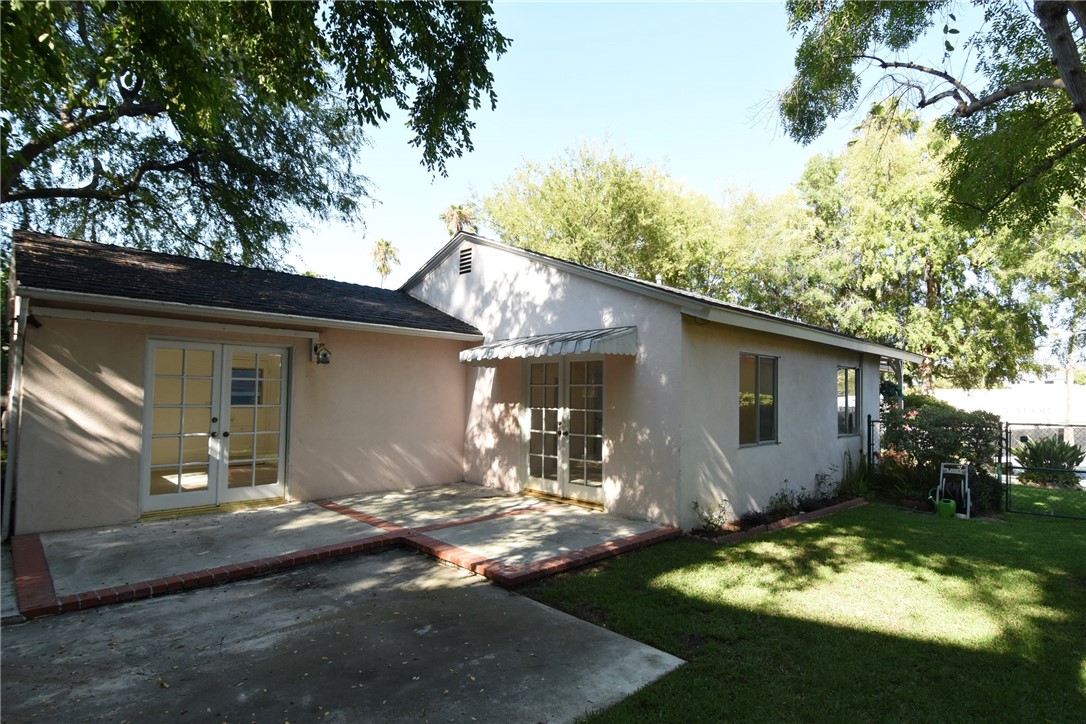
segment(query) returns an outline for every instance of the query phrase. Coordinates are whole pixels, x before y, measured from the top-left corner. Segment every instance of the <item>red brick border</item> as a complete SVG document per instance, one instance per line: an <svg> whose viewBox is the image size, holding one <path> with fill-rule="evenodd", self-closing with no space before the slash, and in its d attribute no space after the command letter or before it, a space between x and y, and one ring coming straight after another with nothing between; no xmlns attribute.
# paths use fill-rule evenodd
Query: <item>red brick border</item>
<svg viewBox="0 0 1086 724"><path fill-rule="evenodd" d="M502 586L512 587L680 536L683 532L677 528L659 528L558 555L523 566L512 566L429 536L429 532L508 517L538 513L564 506L558 502L424 526L413 530L399 526L364 512L324 499L316 504L387 532L376 536L287 553L249 561L182 573L144 581L60 596L56 594L40 538L37 534L12 537L13 566L16 572L16 592L21 613L28 619L183 592L271 574L309 563L402 545L487 578Z"/></svg>
<svg viewBox="0 0 1086 724"><path fill-rule="evenodd" d="M11 551L15 578L16 596L20 612L28 619L60 612L55 591L48 564L39 535L35 534L11 536Z"/></svg>
<svg viewBox="0 0 1086 724"><path fill-rule="evenodd" d="M713 538L698 538L707 542L728 545L736 544L752 537L826 517L833 514L865 505L867 501L862 498L856 498L810 512L783 519L747 530L727 534Z"/></svg>

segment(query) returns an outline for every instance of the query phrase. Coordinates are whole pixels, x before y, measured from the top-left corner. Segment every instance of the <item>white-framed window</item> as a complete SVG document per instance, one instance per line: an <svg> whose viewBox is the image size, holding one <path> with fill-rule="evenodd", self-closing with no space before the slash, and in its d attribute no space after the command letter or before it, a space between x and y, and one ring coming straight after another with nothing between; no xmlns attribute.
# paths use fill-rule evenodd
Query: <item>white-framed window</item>
<svg viewBox="0 0 1086 724"><path fill-rule="evenodd" d="M838 434L842 436L859 434L858 406L860 369L856 367L837 366L837 391L836 395L837 405L837 422Z"/></svg>
<svg viewBox="0 0 1086 724"><path fill-rule="evenodd" d="M777 442L777 378L778 358L767 356L748 354L740 354L739 393L740 397L739 414L739 445L754 445Z"/></svg>

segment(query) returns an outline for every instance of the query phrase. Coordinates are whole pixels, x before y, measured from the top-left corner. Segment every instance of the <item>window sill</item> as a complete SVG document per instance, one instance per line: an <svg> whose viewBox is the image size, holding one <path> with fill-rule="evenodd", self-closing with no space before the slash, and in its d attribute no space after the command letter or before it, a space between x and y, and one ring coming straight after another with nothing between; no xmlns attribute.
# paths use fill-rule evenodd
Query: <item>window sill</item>
<svg viewBox="0 0 1086 724"><path fill-rule="evenodd" d="M771 441L767 441L755 443L740 443L738 447L741 449L756 448L782 444L780 440L773 440Z"/></svg>

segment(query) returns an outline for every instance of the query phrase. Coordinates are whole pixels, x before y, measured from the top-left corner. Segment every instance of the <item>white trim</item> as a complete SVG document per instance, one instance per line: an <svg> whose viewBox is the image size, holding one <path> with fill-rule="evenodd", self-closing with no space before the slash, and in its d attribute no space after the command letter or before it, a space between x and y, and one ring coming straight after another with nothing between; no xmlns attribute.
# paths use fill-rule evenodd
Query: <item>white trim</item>
<svg viewBox="0 0 1086 724"><path fill-rule="evenodd" d="M2 537L6 540L12 532L15 487L17 478L19 432L21 420L22 374L29 301L17 295L13 297L14 311L14 325L12 336L13 352L10 359L12 380L8 393L7 428L8 434L4 494L2 502ZM13 267L9 273L15 273Z"/></svg>
<svg viewBox="0 0 1086 724"><path fill-rule="evenodd" d="M799 322L741 307L690 292L670 289L641 280L627 278L504 244L490 239L460 232L453 238L399 288L403 291L408 291L439 266L452 251L465 243L478 244L513 254L537 263L548 265L574 275L606 284L635 294L678 306L682 314L722 324L820 343L840 348L870 353L916 363L923 361L924 356L869 341L824 330Z"/></svg>
<svg viewBox="0 0 1086 724"><path fill-rule="evenodd" d="M311 361L316 362L315 348L320 341L320 332L201 321L159 317L79 310L50 307L35 307L35 316L114 323L134 324L150 326L221 332L236 334L246 334L303 339L308 339Z"/></svg>
<svg viewBox="0 0 1086 724"><path fill-rule="evenodd" d="M390 325L294 315L223 308L174 302L164 302L77 292L71 292L16 286L15 294L38 300L77 303L164 313L179 313L225 319L233 319L259 322L297 325L302 327L326 329L343 329L476 342L483 339L482 334L475 334L413 328Z"/></svg>

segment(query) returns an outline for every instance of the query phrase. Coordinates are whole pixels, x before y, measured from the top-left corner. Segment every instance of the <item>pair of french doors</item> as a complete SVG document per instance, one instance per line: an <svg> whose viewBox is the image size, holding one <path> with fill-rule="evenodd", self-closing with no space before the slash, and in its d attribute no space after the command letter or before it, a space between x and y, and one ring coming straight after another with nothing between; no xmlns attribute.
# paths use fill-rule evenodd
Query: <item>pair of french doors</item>
<svg viewBox="0 0 1086 724"><path fill-rule="evenodd" d="M143 512L281 497L285 496L285 434L289 349L282 348L150 340L149 344L144 419L141 506Z"/></svg>
<svg viewBox="0 0 1086 724"><path fill-rule="evenodd" d="M603 360L560 359L528 362L526 368L528 424L526 463L528 488L553 495L595 503L603 503L603 425L604 405Z"/></svg>

